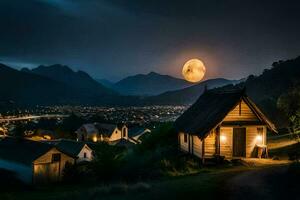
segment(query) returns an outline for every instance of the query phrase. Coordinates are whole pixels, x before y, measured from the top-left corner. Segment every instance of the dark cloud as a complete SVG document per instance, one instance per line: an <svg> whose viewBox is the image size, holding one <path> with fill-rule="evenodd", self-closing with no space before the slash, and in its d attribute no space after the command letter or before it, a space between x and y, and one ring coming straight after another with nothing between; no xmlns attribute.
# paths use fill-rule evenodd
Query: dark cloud
<svg viewBox="0 0 300 200"><path fill-rule="evenodd" d="M253 73L258 73L277 59L283 59L297 56L300 52L299 3L295 1L282 1L278 0L268 1L223 1L211 0L203 1L155 0L149 1L133 0L129 1L117 0L29 0L25 1L13 0L1 0L0 5L0 22L1 26L0 39L0 59L20 66L25 65L63 63L87 71L96 77L105 78L119 78L131 74L155 71L180 76L180 67L187 58L198 57L205 61L208 68L208 78L219 76L231 78L238 78Z"/></svg>

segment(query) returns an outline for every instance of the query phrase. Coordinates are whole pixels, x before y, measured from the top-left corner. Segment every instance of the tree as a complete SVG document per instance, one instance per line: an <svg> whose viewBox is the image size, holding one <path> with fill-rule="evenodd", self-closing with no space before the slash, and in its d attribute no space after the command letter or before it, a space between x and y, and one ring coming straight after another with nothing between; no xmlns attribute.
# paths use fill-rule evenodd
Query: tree
<svg viewBox="0 0 300 200"><path fill-rule="evenodd" d="M288 129L291 134L300 142L300 136L299 138L300 128L300 86L296 86L289 90L288 92L281 95L278 100L277 103L278 108L287 116L289 122Z"/></svg>
<svg viewBox="0 0 300 200"><path fill-rule="evenodd" d="M26 131L25 126L22 122L17 122L15 125L14 136L17 138L24 138L25 136L25 129Z"/></svg>
<svg viewBox="0 0 300 200"><path fill-rule="evenodd" d="M60 124L56 130L56 132L58 132L61 138L62 137L75 139L76 137L75 131L83 124L86 122L84 119L79 116L75 115L76 114L71 114L71 115L63 120L62 124Z"/></svg>

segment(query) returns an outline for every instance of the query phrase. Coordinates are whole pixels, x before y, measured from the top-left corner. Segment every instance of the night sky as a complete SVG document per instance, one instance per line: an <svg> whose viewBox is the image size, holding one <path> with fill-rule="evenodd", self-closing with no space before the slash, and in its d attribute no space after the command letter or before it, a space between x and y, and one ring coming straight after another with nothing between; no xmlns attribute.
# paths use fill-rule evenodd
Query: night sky
<svg viewBox="0 0 300 200"><path fill-rule="evenodd" d="M238 79L253 74L257 74L277 60L291 58L300 55L300 4L295 1L272 0L227 1L209 0L205 1L195 0L97 0L0 0L0 62L6 63L18 68L25 67L35 67L40 64L53 64L58 63L68 65L74 69L86 71L96 78L102 78L117 80L129 75L154 71L179 77L181 76L181 68L185 61L194 57L202 59L208 69L205 79L217 77L221 77Z"/></svg>

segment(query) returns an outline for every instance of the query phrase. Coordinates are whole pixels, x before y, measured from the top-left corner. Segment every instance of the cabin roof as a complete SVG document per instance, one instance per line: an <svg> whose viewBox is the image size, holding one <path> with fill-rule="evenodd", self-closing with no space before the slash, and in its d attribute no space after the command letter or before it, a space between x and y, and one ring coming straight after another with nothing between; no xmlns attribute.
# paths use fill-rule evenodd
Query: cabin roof
<svg viewBox="0 0 300 200"><path fill-rule="evenodd" d="M67 140L63 139L65 140L60 140L56 145L57 149L65 153L74 157L77 157L80 152L84 147L86 144L82 142L80 142L69 140Z"/></svg>
<svg viewBox="0 0 300 200"><path fill-rule="evenodd" d="M7 160L14 162L21 163L27 165L31 165L33 161L47 152L54 147L53 145L39 142L25 139L21 139L9 137L6 137L0 140L0 159Z"/></svg>
<svg viewBox="0 0 300 200"><path fill-rule="evenodd" d="M223 121L227 114L242 100L246 101L245 102L261 121L262 121L267 125L269 129L276 132L276 128L258 108L247 96L245 93L245 90L239 90L223 91L225 90L213 90L207 91L199 97L197 101L180 116L175 122L175 128L179 131L197 135L201 137L201 138L205 138L208 133Z"/></svg>

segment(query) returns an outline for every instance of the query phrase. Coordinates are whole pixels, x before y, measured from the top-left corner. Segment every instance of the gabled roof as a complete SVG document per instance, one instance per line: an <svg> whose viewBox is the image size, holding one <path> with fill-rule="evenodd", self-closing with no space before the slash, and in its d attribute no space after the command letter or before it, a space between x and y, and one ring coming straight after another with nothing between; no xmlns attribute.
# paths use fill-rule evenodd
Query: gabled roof
<svg viewBox="0 0 300 200"><path fill-rule="evenodd" d="M151 132L149 129L141 127L133 127L135 128L130 128L128 131L128 136L131 137L139 136L139 135L149 132Z"/></svg>
<svg viewBox="0 0 300 200"><path fill-rule="evenodd" d="M96 134L101 134L108 137L112 134L115 129L122 130L123 127L127 127L123 124L117 124L101 123L97 123L97 122L95 123L83 124L76 132L76 133L80 133L82 130L89 135Z"/></svg>
<svg viewBox="0 0 300 200"><path fill-rule="evenodd" d="M57 149L65 153L74 157L77 157L80 152L84 147L86 144L82 142L80 142L69 140L61 140L55 145L57 148Z"/></svg>
<svg viewBox="0 0 300 200"><path fill-rule="evenodd" d="M85 132L88 134L96 134L94 133L98 134L98 131L95 125L91 123L89 124L83 124L81 128L79 129L84 128Z"/></svg>
<svg viewBox="0 0 300 200"><path fill-rule="evenodd" d="M246 95L244 90L233 90L229 91L215 90L210 90L212 91L207 91L199 97L199 99L187 110L175 121L175 128L179 131L197 135L201 137L201 138L205 138L208 133L221 123L228 113L242 100L248 105L261 121L262 121L267 125L269 129L276 132L275 127L257 107Z"/></svg>
<svg viewBox="0 0 300 200"><path fill-rule="evenodd" d="M131 147L135 145L137 143L133 143L135 142L128 139L121 138L121 139L111 142L110 141L110 145L121 146L127 147Z"/></svg>
<svg viewBox="0 0 300 200"><path fill-rule="evenodd" d="M116 124L100 123L95 123L95 127L98 129L98 133L106 136L110 136L117 127L119 129L117 125Z"/></svg>
<svg viewBox="0 0 300 200"><path fill-rule="evenodd" d="M9 137L6 137L0 140L0 159L7 160L14 162L21 163L27 165L31 165L34 160L35 160L47 152L51 149L54 148L54 145L39 142L25 139L21 139Z"/></svg>

